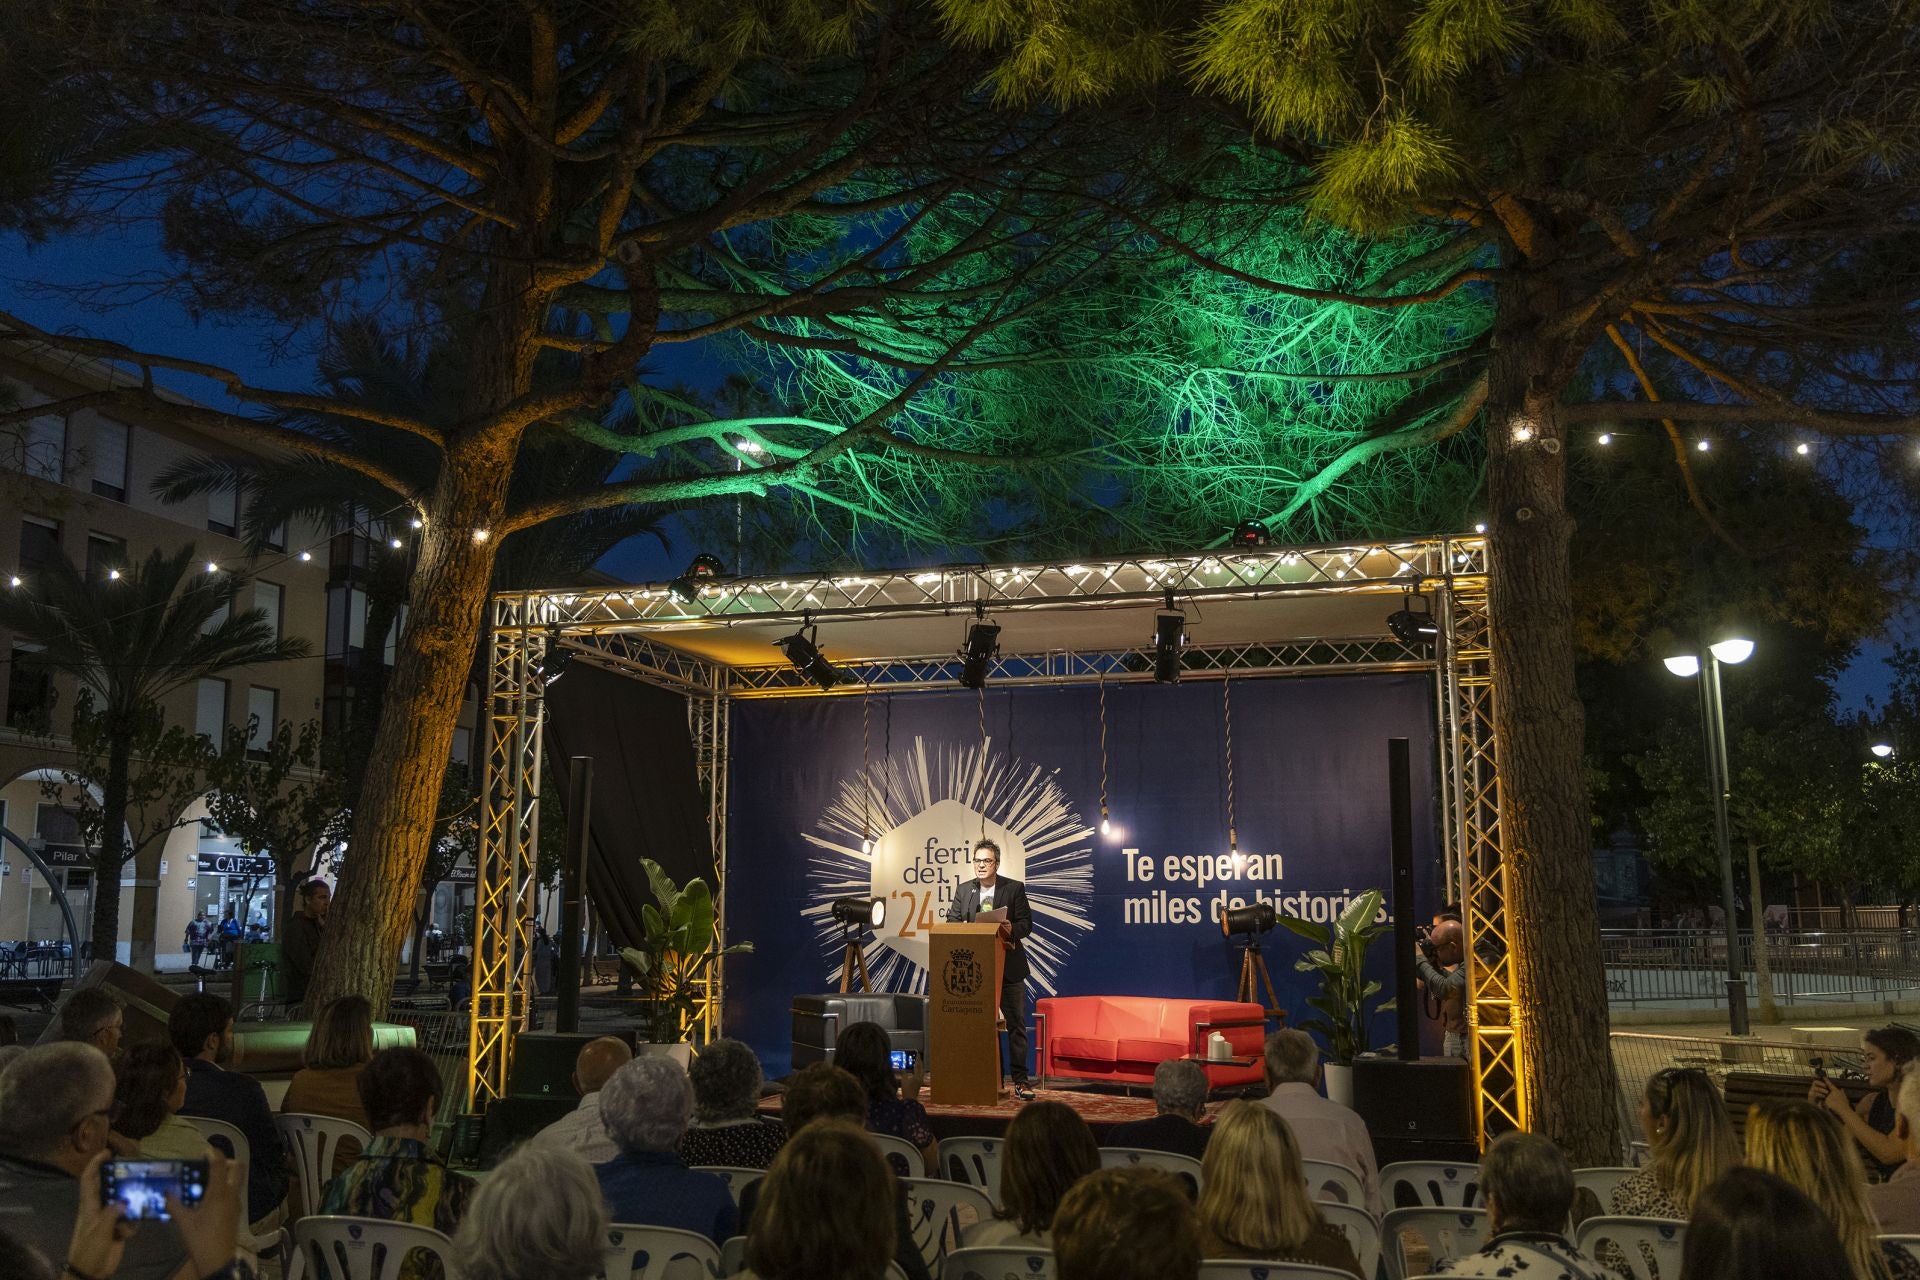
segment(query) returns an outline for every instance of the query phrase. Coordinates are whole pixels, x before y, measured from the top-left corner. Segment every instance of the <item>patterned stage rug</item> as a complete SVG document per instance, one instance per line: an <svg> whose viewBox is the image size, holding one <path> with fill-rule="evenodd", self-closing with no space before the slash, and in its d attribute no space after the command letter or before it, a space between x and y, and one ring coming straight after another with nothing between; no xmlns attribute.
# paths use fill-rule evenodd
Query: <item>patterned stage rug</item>
<svg viewBox="0 0 1920 1280"><path fill-rule="evenodd" d="M1133 1094L1109 1088L1072 1087L1036 1089L1036 1099L1063 1103L1078 1112L1100 1139L1106 1127L1151 1117L1157 1112L1152 1098L1144 1086ZM936 1137L969 1136L1000 1136L1010 1120L1027 1103L1005 1092L996 1104L989 1106L935 1105L923 1090L921 1099ZM1264 1089L1222 1091L1215 1095L1216 1101L1208 1105L1209 1114L1216 1114L1226 1099L1245 1093L1249 1096L1264 1096ZM772 1097L761 1100L760 1111L774 1115L779 1113L779 1098Z"/></svg>

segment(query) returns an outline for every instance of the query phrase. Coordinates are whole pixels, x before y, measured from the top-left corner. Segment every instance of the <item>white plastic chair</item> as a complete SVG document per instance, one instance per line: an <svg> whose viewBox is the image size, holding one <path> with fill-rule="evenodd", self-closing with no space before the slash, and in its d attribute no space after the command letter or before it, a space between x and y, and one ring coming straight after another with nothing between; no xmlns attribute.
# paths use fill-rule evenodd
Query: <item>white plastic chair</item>
<svg viewBox="0 0 1920 1280"><path fill-rule="evenodd" d="M1056 1273L1052 1250L1009 1246L980 1246L953 1250L947 1254L940 1280L1053 1280Z"/></svg>
<svg viewBox="0 0 1920 1280"><path fill-rule="evenodd" d="M1399 1205L1397 1189L1404 1185L1412 1191L1419 1206L1464 1208L1475 1207L1478 1200L1478 1165L1474 1163L1450 1163L1438 1161L1408 1161L1389 1164L1379 1171L1383 1207L1390 1210Z"/></svg>
<svg viewBox="0 0 1920 1280"><path fill-rule="evenodd" d="M1348 1166L1330 1161L1303 1159L1302 1164L1310 1197L1316 1201L1336 1203L1366 1208L1364 1188L1359 1173Z"/></svg>
<svg viewBox="0 0 1920 1280"><path fill-rule="evenodd" d="M726 1166L693 1166L698 1171L714 1175L724 1181L737 1207L746 1188L765 1176L766 1169Z"/></svg>
<svg viewBox="0 0 1920 1280"><path fill-rule="evenodd" d="M1610 1212L1612 1194L1619 1183L1640 1170L1630 1166L1600 1166L1575 1169L1573 1174L1576 1191L1582 1189L1590 1191L1598 1202L1601 1215Z"/></svg>
<svg viewBox="0 0 1920 1280"><path fill-rule="evenodd" d="M293 1237L302 1259L307 1280L397 1280L404 1259L415 1250L423 1250L438 1260L443 1275L450 1279L454 1276L450 1237L431 1228L405 1223L338 1215L304 1217L292 1227Z"/></svg>
<svg viewBox="0 0 1920 1280"><path fill-rule="evenodd" d="M303 1280L306 1271L304 1255L295 1244L290 1228L283 1226L275 1232L279 1245L279 1257L282 1268L282 1280Z"/></svg>
<svg viewBox="0 0 1920 1280"><path fill-rule="evenodd" d="M1175 1153L1152 1149L1117 1147L1101 1147L1099 1151L1102 1168L1122 1168L1139 1165L1165 1170L1187 1180L1196 1198L1202 1188L1202 1166L1199 1160Z"/></svg>
<svg viewBox="0 0 1920 1280"><path fill-rule="evenodd" d="M358 1142L363 1152L373 1136L358 1124L340 1118L300 1113L284 1113L274 1116L276 1129L294 1162L300 1190L300 1216L317 1214L325 1185L332 1177L338 1147L341 1140L350 1138Z"/></svg>
<svg viewBox="0 0 1920 1280"><path fill-rule="evenodd" d="M997 1197L1001 1163L1005 1142L1004 1138L972 1137L956 1137L941 1140L939 1151L944 1174L949 1180L979 1187L991 1198Z"/></svg>
<svg viewBox="0 0 1920 1280"><path fill-rule="evenodd" d="M1885 1234L1878 1237L1882 1243L1897 1246L1920 1264L1920 1235L1904 1234Z"/></svg>
<svg viewBox="0 0 1920 1280"><path fill-rule="evenodd" d="M1347 1205L1330 1202L1319 1202L1316 1206L1324 1218L1332 1225L1342 1230L1361 1265L1361 1274L1370 1278L1376 1276L1382 1248L1381 1228L1362 1204Z"/></svg>
<svg viewBox="0 0 1920 1280"><path fill-rule="evenodd" d="M1229 1259L1211 1259L1201 1261L1197 1280L1336 1280L1352 1280L1352 1274L1341 1269L1309 1264L1269 1261Z"/></svg>
<svg viewBox="0 0 1920 1280"><path fill-rule="evenodd" d="M1382 1253L1390 1280L1409 1280L1405 1234L1417 1236L1428 1255L1430 1272L1433 1265L1453 1261L1480 1250L1490 1233L1488 1215L1484 1209L1423 1206L1387 1210L1381 1227Z"/></svg>
<svg viewBox="0 0 1920 1280"><path fill-rule="evenodd" d="M209 1145L219 1150L242 1168L242 1181L251 1161L250 1145L243 1131L228 1122L206 1117L180 1116L197 1129ZM278 1226L262 1236L251 1232L247 1205L242 1195L238 1241L243 1247L256 1254L268 1252L280 1242L281 1230Z"/></svg>
<svg viewBox="0 0 1920 1280"><path fill-rule="evenodd" d="M680 1229L640 1225L614 1224L608 1228L604 1280L712 1280L720 1274L721 1249L704 1235Z"/></svg>
<svg viewBox="0 0 1920 1280"><path fill-rule="evenodd" d="M745 1252L748 1238L743 1235L731 1237L720 1246L717 1275L723 1280L740 1275L745 1272Z"/></svg>
<svg viewBox="0 0 1920 1280"><path fill-rule="evenodd" d="M1632 1273L1634 1280L1679 1280L1686 1228L1685 1221L1658 1218L1627 1216L1595 1216L1580 1224L1575 1246L1590 1259L1599 1259L1598 1249L1612 1244L1608 1265L1617 1267L1622 1262Z"/></svg>
<svg viewBox="0 0 1920 1280"><path fill-rule="evenodd" d="M987 1194L978 1188L941 1179L911 1177L900 1180L906 1190L909 1226L915 1243L931 1275L940 1276L942 1258L959 1244L964 1229L993 1218L993 1207Z"/></svg>
<svg viewBox="0 0 1920 1280"><path fill-rule="evenodd" d="M921 1149L906 1139L869 1131L865 1134L882 1152L896 1176L905 1177L924 1178L928 1176L924 1154Z"/></svg>

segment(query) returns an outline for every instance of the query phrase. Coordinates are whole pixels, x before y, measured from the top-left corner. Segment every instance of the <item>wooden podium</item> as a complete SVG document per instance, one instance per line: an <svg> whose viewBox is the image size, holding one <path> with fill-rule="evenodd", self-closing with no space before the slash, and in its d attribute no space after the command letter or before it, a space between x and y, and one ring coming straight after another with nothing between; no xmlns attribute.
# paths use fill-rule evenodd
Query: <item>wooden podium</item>
<svg viewBox="0 0 1920 1280"><path fill-rule="evenodd" d="M945 1105L995 1105L999 1099L1000 1059L997 1019L1006 945L999 940L997 923L937 923L930 929L929 998L927 1049L932 1102Z"/></svg>

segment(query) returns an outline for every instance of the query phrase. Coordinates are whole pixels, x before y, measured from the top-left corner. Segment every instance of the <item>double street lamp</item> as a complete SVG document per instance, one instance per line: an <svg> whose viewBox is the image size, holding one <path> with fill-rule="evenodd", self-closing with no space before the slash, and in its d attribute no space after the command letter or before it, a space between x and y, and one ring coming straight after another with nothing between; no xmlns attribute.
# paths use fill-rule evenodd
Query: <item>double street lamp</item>
<svg viewBox="0 0 1920 1280"><path fill-rule="evenodd" d="M1704 665L1699 654L1681 654L1664 659L1665 667L1677 677L1699 677L1708 773L1720 873L1727 948L1727 991L1731 1034L1745 1036L1750 1031L1735 901L1728 820L1729 774L1720 672L1721 665L1736 665L1749 659L1755 648L1753 641L1741 638L1729 638L1707 646Z"/></svg>

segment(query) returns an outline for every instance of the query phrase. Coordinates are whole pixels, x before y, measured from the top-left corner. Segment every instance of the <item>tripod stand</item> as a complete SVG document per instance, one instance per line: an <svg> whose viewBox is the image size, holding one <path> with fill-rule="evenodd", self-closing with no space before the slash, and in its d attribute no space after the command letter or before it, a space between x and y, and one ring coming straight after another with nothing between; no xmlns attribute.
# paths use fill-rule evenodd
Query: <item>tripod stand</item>
<svg viewBox="0 0 1920 1280"><path fill-rule="evenodd" d="M871 993L871 983L860 940L862 929L850 927L845 932L845 949L843 955L840 994L850 993L853 973L857 970L859 977L859 993Z"/></svg>
<svg viewBox="0 0 1920 1280"><path fill-rule="evenodd" d="M1239 977L1237 1001L1243 1003L1258 1003L1260 985L1264 984L1267 997L1265 1011L1268 1016L1283 1016L1275 987L1263 956L1260 944L1255 937L1249 935L1243 945L1243 954Z"/></svg>

